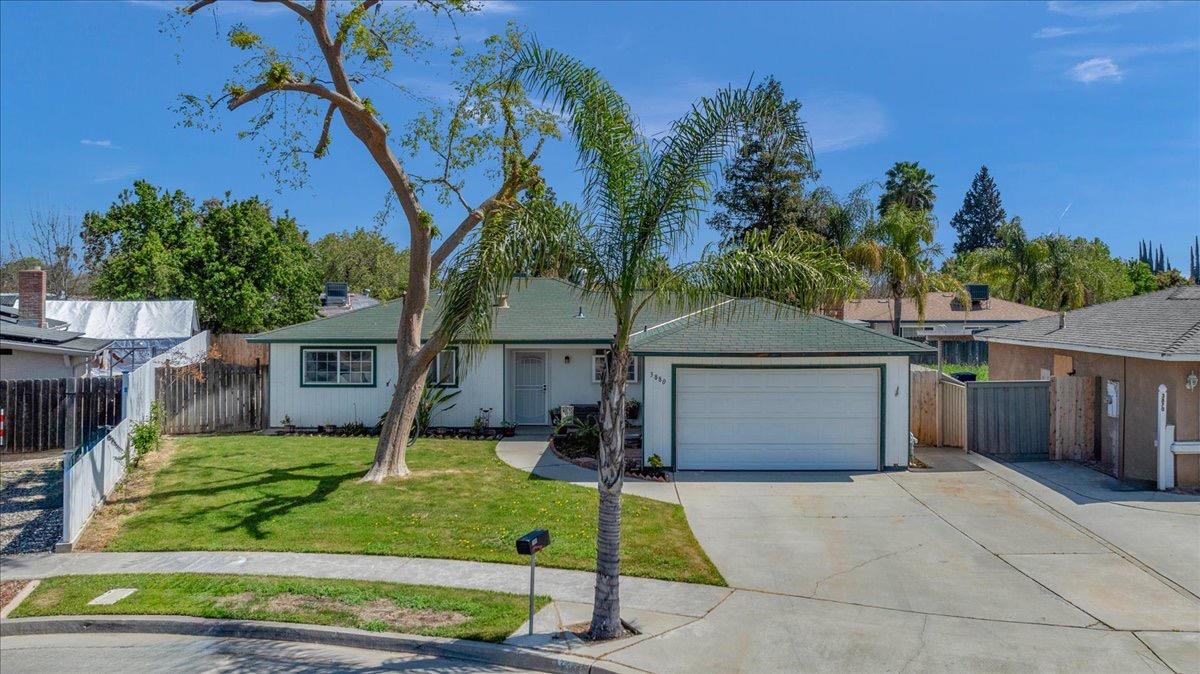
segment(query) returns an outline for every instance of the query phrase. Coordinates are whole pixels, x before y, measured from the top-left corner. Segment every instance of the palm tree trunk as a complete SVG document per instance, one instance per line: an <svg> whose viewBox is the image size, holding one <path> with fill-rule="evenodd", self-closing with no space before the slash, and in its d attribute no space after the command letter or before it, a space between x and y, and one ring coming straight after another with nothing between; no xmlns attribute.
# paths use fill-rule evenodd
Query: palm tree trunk
<svg viewBox="0 0 1200 674"><path fill-rule="evenodd" d="M901 336L901 328L902 296L899 294L893 293L893 334L896 336Z"/></svg>
<svg viewBox="0 0 1200 674"><path fill-rule="evenodd" d="M597 565L594 604L589 636L594 639L610 639L621 635L624 631L620 617L619 582L621 507L624 467L626 376L630 355L627 349L609 351L603 382L600 416L601 430L598 473L599 513L597 536Z"/></svg>

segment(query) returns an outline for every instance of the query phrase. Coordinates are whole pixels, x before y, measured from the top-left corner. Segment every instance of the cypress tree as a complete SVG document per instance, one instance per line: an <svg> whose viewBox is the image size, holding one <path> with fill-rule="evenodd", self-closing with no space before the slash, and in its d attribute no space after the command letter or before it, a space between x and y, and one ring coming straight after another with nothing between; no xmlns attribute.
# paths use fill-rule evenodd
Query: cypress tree
<svg viewBox="0 0 1200 674"><path fill-rule="evenodd" d="M985 165L980 168L964 198L962 205L949 224L958 232L958 240L953 249L955 254L965 253L978 248L999 246L998 228L1007 216L1002 204L999 190Z"/></svg>

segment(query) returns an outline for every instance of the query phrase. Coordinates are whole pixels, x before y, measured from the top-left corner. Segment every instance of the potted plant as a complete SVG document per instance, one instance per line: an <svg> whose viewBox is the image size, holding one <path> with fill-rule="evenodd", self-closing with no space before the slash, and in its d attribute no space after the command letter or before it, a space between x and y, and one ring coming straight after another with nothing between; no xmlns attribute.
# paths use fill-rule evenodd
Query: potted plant
<svg viewBox="0 0 1200 674"><path fill-rule="evenodd" d="M626 402L626 413L627 419L635 420L639 418L641 402L637 400L631 399Z"/></svg>
<svg viewBox="0 0 1200 674"><path fill-rule="evenodd" d="M501 428L501 432L504 437L511 437L515 436L516 428L517 426L515 422L506 419L502 423Z"/></svg>
<svg viewBox="0 0 1200 674"><path fill-rule="evenodd" d="M295 426L290 417L290 415L285 415L282 421L282 425L286 433L291 434L295 432Z"/></svg>

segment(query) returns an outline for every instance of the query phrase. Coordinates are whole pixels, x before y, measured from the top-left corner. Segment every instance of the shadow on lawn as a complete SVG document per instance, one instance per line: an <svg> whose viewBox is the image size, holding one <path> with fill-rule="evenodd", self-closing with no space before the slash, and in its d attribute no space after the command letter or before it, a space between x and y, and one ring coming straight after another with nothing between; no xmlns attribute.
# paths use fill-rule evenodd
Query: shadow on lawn
<svg viewBox="0 0 1200 674"><path fill-rule="evenodd" d="M237 473L242 477L203 483L201 487L155 491L145 497L146 501L167 503L173 499L194 496L213 497L225 492L257 492L258 495L189 510L185 513L172 516L172 520L184 522L199 522L212 513L234 509L240 506L248 507L250 512L228 525L212 529L223 533L241 529L258 541L267 538L263 525L300 507L323 502L344 483L361 477L365 471L359 470L339 474L319 475L302 472L322 469L334 465L327 462L315 462L303 466L269 469L256 473L234 469L227 466L206 466L218 470ZM301 494L278 494L262 493L261 488L291 482L314 483L311 491Z"/></svg>

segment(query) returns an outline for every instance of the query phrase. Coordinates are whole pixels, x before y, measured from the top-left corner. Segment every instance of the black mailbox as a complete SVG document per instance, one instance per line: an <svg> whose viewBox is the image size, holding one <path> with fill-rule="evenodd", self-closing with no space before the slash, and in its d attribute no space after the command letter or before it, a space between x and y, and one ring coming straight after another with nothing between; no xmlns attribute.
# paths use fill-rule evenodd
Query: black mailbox
<svg viewBox="0 0 1200 674"><path fill-rule="evenodd" d="M532 531L516 540L516 549L519 554L526 555L531 555L549 546L550 544L550 535L548 530L542 529Z"/></svg>

